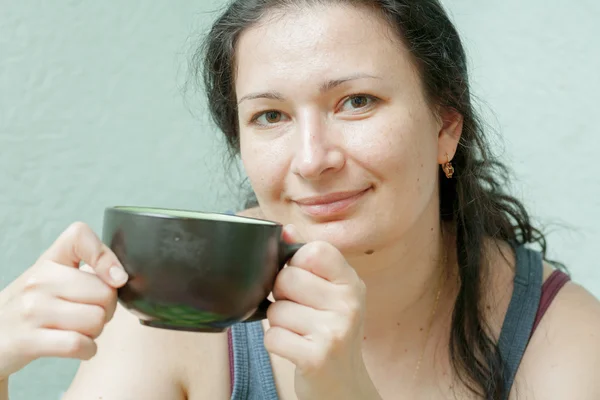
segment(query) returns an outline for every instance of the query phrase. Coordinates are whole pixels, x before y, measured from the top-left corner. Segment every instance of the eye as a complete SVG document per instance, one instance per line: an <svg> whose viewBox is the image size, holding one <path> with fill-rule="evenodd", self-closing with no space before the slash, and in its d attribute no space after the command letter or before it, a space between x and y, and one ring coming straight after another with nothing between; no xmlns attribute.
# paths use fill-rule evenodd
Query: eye
<svg viewBox="0 0 600 400"><path fill-rule="evenodd" d="M363 111L369 109L376 103L378 99L373 96L361 94L353 95L345 99L341 106L339 110L342 111Z"/></svg>
<svg viewBox="0 0 600 400"><path fill-rule="evenodd" d="M278 111L274 110L270 110L265 112L259 113L252 117L251 122L261 126L266 126L276 124L285 120L284 114Z"/></svg>
<svg viewBox="0 0 600 400"><path fill-rule="evenodd" d="M282 116L280 112L274 111L269 111L265 113L264 114L265 120L269 123L276 123L281 121Z"/></svg>

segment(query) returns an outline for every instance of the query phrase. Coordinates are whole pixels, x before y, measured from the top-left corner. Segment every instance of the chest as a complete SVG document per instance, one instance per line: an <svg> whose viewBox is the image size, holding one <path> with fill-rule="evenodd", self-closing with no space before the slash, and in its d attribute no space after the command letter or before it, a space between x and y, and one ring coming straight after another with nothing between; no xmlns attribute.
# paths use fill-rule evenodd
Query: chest
<svg viewBox="0 0 600 400"><path fill-rule="evenodd" d="M435 367L427 366L422 370L417 381L413 381L413 376L403 365L388 365L377 367L372 366L369 370L370 376L383 399L442 400L450 399L473 400L479 399L468 391L452 373L449 363L445 360L443 367L438 363ZM280 400L297 400L294 387L295 377L295 366L286 360L271 354L274 377Z"/></svg>

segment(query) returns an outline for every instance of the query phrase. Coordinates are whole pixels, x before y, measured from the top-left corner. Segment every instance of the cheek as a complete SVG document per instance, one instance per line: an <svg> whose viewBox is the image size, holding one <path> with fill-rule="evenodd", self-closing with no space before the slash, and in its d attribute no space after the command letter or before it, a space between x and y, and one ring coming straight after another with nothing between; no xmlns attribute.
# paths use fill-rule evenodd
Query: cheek
<svg viewBox="0 0 600 400"><path fill-rule="evenodd" d="M267 202L279 198L283 188L284 179L286 175L286 155L284 143L279 143L278 140L264 141L253 138L243 138L243 135L240 141L240 150L242 162L246 173L254 191L260 202L266 206Z"/></svg>
<svg viewBox="0 0 600 400"><path fill-rule="evenodd" d="M396 113L396 116L384 115L365 124L350 135L347 143L360 164L382 180L397 185L414 187L415 182L421 184L432 175L436 167L437 157L437 144L435 130L428 122L409 114Z"/></svg>

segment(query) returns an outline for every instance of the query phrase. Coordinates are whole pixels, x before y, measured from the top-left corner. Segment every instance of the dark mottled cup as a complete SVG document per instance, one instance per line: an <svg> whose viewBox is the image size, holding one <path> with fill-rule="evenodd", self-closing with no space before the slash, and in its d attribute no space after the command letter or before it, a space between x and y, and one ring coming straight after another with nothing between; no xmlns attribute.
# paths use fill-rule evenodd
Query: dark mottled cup
<svg viewBox="0 0 600 400"><path fill-rule="evenodd" d="M277 273L302 245L288 244L282 240L282 225L269 221L225 214L140 207L110 207L105 210L102 238L104 243L109 246L119 259L130 277L128 283L117 291L119 302L137 316L144 325L166 329L205 332L220 332L238 322L257 321L266 318L266 310L271 303L267 298L272 290Z"/></svg>

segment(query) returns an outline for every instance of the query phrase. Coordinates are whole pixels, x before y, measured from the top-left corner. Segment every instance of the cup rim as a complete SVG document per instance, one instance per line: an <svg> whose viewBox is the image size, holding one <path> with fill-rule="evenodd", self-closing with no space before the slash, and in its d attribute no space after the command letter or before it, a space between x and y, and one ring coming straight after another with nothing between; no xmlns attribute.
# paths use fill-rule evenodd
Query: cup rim
<svg viewBox="0 0 600 400"><path fill-rule="evenodd" d="M254 225L265 226L283 226L280 223L269 220L221 212L217 212L193 210L174 208L146 206L115 205L115 206L106 207L105 211L113 211L130 215L135 216L151 217L167 219L195 221L212 222L224 222L229 223L250 222ZM194 215L203 216L216 216L223 219L195 218Z"/></svg>

